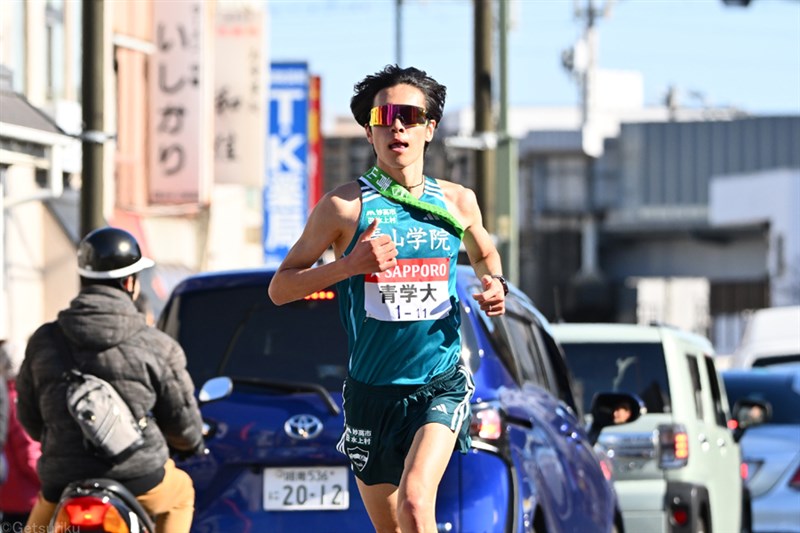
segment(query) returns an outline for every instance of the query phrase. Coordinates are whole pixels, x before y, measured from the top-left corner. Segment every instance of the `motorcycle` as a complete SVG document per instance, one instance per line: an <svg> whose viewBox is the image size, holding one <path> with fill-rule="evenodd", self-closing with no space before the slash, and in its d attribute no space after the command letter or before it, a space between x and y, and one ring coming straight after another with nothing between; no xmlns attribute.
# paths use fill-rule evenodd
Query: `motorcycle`
<svg viewBox="0 0 800 533"><path fill-rule="evenodd" d="M155 523L132 494L121 484L111 479L97 478L76 481L67 486L63 492L51 524L52 531L59 533L91 531L114 533L155 533Z"/></svg>
<svg viewBox="0 0 800 533"><path fill-rule="evenodd" d="M63 491L55 511L48 530L57 533L156 533L155 523L133 494L118 481L104 478L78 480L68 485ZM233 387L231 380L225 376L211 379L204 384L199 393L198 400L200 405L229 396ZM204 426L204 434L208 430Z"/></svg>

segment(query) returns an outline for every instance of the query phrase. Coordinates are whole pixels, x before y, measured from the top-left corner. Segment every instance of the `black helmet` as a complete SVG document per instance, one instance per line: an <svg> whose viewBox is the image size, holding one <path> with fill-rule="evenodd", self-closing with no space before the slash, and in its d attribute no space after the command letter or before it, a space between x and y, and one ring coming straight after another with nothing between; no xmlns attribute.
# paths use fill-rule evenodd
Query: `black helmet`
<svg viewBox="0 0 800 533"><path fill-rule="evenodd" d="M150 259L143 256L136 240L130 233L121 229L112 227L104 227L91 232L80 242L77 255L78 261L78 270L81 277L93 279L111 279L124 278L154 266L154 262Z"/></svg>

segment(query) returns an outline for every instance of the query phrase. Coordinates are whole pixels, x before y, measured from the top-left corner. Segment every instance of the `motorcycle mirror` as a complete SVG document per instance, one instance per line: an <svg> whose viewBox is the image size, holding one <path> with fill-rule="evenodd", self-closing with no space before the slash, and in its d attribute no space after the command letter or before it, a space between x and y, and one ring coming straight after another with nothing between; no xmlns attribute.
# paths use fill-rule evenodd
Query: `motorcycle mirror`
<svg viewBox="0 0 800 533"><path fill-rule="evenodd" d="M210 378L203 385L199 392L198 399L200 403L206 403L224 398L230 395L233 389L233 382L229 377L225 376Z"/></svg>

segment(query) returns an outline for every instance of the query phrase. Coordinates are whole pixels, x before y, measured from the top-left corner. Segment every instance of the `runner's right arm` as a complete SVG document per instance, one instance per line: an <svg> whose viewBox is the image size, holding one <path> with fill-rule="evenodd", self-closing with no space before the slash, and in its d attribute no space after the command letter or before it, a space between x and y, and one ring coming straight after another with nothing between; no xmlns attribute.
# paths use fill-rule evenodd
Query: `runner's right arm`
<svg viewBox="0 0 800 533"><path fill-rule="evenodd" d="M396 265L397 250L388 234L371 238L377 227L377 223L372 224L359 238L359 242L347 256L341 257L354 233L360 211L360 191L357 183L351 183L325 195L313 210L300 238L290 250L275 274L269 286L269 296L277 306L300 299L318 290L324 289L338 282L355 275L383 271ZM315 263L332 244L337 257L334 262L314 267Z"/></svg>

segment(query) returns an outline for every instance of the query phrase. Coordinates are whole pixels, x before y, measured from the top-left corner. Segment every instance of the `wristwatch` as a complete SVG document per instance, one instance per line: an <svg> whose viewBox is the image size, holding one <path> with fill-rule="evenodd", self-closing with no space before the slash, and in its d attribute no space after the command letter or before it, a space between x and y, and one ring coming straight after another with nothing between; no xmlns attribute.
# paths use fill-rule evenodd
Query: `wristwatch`
<svg viewBox="0 0 800 533"><path fill-rule="evenodd" d="M503 276L498 274L493 274L495 275L491 275L492 278L497 279L501 282L504 291L504 295L507 295L509 291L507 282L506 280Z"/></svg>

